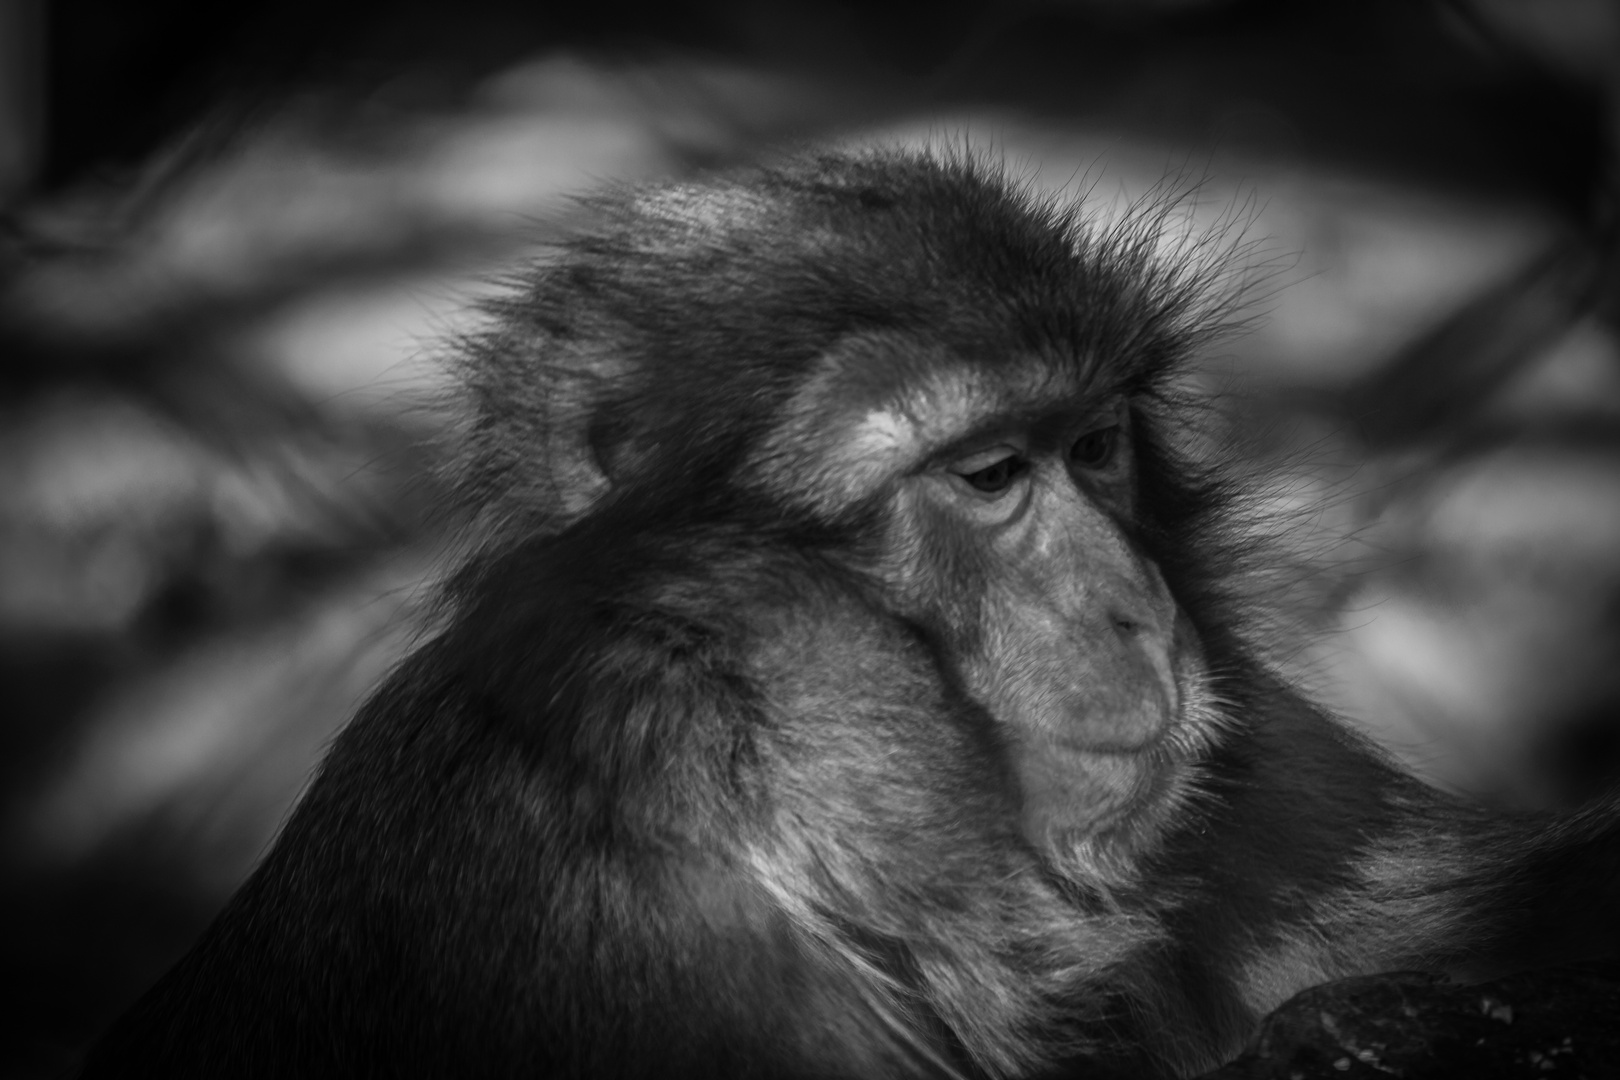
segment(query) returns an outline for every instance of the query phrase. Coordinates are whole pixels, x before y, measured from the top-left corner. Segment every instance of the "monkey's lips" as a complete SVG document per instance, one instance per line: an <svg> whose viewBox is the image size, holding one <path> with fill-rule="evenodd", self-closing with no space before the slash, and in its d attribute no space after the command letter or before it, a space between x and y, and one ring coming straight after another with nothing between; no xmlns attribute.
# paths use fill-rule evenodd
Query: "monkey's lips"
<svg viewBox="0 0 1620 1080"><path fill-rule="evenodd" d="M1182 768L1157 748L1126 751L1097 750L1042 741L1020 748L1017 769L1023 789L1023 823L1026 834L1039 842L1099 833L1115 827L1132 814L1146 811L1163 800Z"/></svg>
<svg viewBox="0 0 1620 1080"><path fill-rule="evenodd" d="M1068 702L1058 720L1020 733L1013 752L1023 797L1022 817L1025 834L1040 845L1098 835L1140 821L1156 821L1185 789L1199 762L1214 745L1216 730L1200 649L1178 648L1171 664L1171 677L1158 684L1138 682L1104 696L1084 695ZM1097 710L1107 708L1111 715L1099 718ZM1118 738L1119 732L1131 732L1131 739Z"/></svg>

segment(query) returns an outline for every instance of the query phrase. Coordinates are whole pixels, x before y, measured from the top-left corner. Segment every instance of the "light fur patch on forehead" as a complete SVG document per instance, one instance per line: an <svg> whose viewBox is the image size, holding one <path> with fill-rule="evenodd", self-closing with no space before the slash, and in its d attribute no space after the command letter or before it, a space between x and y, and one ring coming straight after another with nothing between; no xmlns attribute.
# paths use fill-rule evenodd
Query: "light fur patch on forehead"
<svg viewBox="0 0 1620 1080"><path fill-rule="evenodd" d="M814 372L787 407L785 421L765 440L750 469L767 490L830 514L858 502L893 479L919 467L935 453L1001 417L1032 413L1072 399L1078 390L1072 373L1033 356L1026 363L999 365L993 370L936 347L897 334L853 337L823 357Z"/></svg>

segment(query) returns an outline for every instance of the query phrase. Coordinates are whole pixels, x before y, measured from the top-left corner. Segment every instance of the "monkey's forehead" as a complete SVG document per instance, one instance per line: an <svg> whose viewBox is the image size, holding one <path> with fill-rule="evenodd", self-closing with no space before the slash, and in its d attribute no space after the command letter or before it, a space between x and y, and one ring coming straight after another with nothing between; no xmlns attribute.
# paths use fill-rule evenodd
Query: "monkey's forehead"
<svg viewBox="0 0 1620 1080"><path fill-rule="evenodd" d="M1099 382L1091 364L1033 354L988 358L961 355L942 345L921 343L895 334L874 333L852 336L820 359L784 411L785 421L768 435L751 461L751 471L773 491L790 491L821 512L833 512L860 501L894 478L916 469L947 448L1004 425L1067 411L1084 411L1093 402L1100 410L1118 389Z"/></svg>

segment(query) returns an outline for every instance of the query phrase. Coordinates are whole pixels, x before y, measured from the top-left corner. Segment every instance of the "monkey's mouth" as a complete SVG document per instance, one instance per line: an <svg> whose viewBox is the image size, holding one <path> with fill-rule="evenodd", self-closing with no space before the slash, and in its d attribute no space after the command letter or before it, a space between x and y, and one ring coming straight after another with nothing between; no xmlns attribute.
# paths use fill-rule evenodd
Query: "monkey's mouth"
<svg viewBox="0 0 1620 1080"><path fill-rule="evenodd" d="M1020 817L1021 831L1043 863L1075 891L1075 899L1109 903L1108 897L1139 884L1147 856L1157 850L1180 817L1184 804L1196 786L1197 762L1182 756L1178 743L1167 737L1151 748L1138 751L1067 750L1043 754L1039 766L1032 757L1021 766L1026 786Z"/></svg>
<svg viewBox="0 0 1620 1080"><path fill-rule="evenodd" d="M1041 837L1058 832L1068 836L1098 834L1116 827L1127 817L1146 812L1165 799L1177 775L1185 769L1187 762L1179 760L1169 739L1162 738L1149 747L1130 750L1105 750L1041 741L1021 748L1017 772L1021 778L1026 830Z"/></svg>
<svg viewBox="0 0 1620 1080"><path fill-rule="evenodd" d="M1213 751L1221 727L1200 652L1195 646L1179 651L1174 664L1174 693L1144 695L1127 705L1136 713L1124 724L1114 722L1109 728L1151 729L1151 735L1127 747L1087 738L1093 717L1081 715L1018 740L1015 771L1022 786L1022 822L1025 835L1041 849L1051 851L1118 843L1135 850L1159 837L1197 780L1198 765Z"/></svg>

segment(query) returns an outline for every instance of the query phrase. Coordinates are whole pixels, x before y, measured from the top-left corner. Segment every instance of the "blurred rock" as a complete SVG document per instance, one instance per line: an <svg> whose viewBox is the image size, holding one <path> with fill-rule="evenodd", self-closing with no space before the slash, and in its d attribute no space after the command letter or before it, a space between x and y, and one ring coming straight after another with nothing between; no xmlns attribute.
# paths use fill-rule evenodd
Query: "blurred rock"
<svg viewBox="0 0 1620 1080"><path fill-rule="evenodd" d="M1235 1061L1205 1076L1205 1080L1324 1080L1401 1077L1411 1080L1515 1080L1533 1078L1599 1078L1617 1075L1620 1063L1620 972L1612 967L1552 969L1528 973L1474 986L1455 986L1431 975L1410 973L1345 980L1306 990L1271 1014L1251 1048Z"/></svg>

